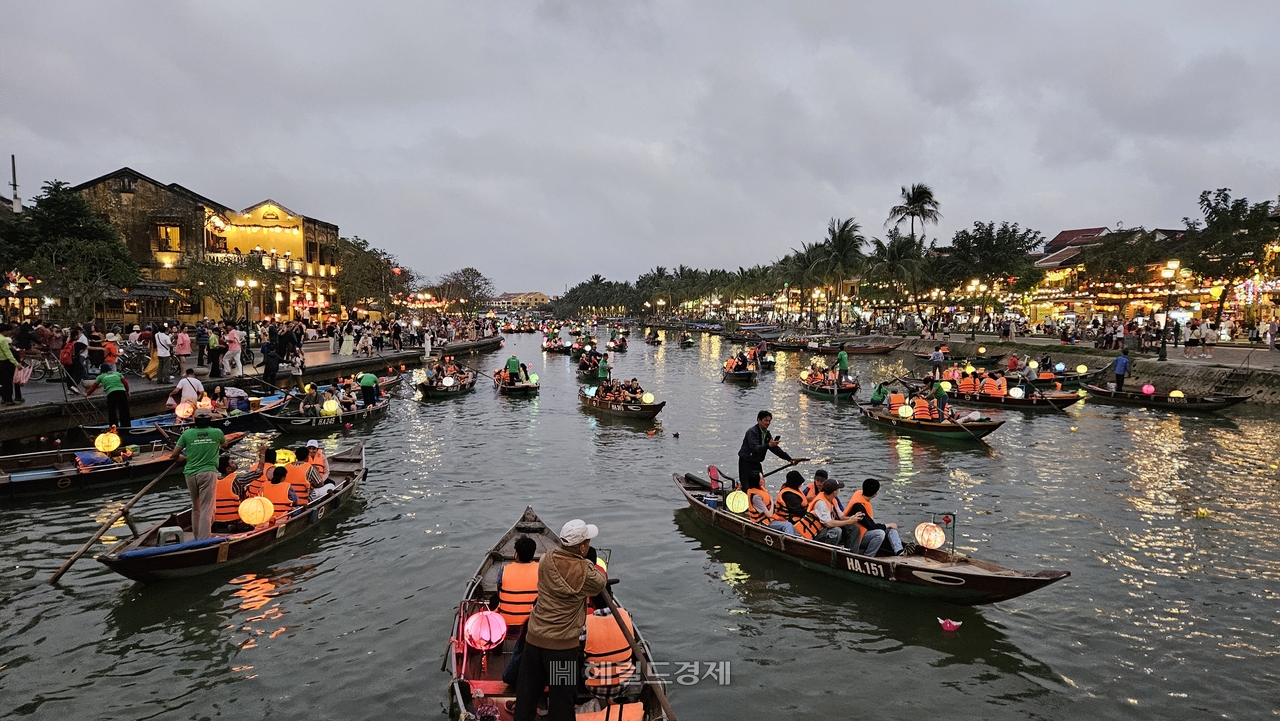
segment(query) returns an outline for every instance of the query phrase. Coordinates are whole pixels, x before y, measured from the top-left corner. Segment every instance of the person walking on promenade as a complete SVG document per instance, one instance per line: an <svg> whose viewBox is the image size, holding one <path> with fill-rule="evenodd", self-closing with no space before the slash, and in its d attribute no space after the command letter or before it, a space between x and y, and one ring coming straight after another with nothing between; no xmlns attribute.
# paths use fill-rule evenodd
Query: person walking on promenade
<svg viewBox="0 0 1280 721"><path fill-rule="evenodd" d="M227 443L221 430L209 427L212 421L212 409L203 408L195 410L195 427L186 429L176 441L173 459L185 459L184 474L192 504L192 529L197 540L210 537L216 497L217 469L221 450Z"/></svg>
<svg viewBox="0 0 1280 721"><path fill-rule="evenodd" d="M174 335L174 341L173 352L176 363L176 368L175 373L179 376L183 375L186 368L185 364L191 353L191 340L186 324L179 324Z"/></svg>
<svg viewBox="0 0 1280 721"><path fill-rule="evenodd" d="M1267 340L1269 352L1276 352L1276 346L1277 334L1280 333L1280 323L1276 322L1278 320L1274 318L1268 323Z"/></svg>
<svg viewBox="0 0 1280 721"><path fill-rule="evenodd" d="M0 401L6 406L15 405L22 402L20 387L15 384L14 377L19 365L18 361L11 347L11 338L14 332L13 326L8 323L0 323Z"/></svg>
<svg viewBox="0 0 1280 721"><path fill-rule="evenodd" d="M222 361L224 375L232 377L234 368L234 377L244 376L241 354L242 347L241 340L242 332L233 326L229 326L224 335L227 347L227 351Z"/></svg>
<svg viewBox="0 0 1280 721"><path fill-rule="evenodd" d="M156 379L156 383L171 383L174 377L173 362L173 341L166 322L154 336L157 356L159 364L159 371Z"/></svg>
<svg viewBox="0 0 1280 721"><path fill-rule="evenodd" d="M207 325L207 321L203 320L197 323L195 331L195 340L197 355L197 367L202 367L206 365L206 354L208 349L209 333Z"/></svg>

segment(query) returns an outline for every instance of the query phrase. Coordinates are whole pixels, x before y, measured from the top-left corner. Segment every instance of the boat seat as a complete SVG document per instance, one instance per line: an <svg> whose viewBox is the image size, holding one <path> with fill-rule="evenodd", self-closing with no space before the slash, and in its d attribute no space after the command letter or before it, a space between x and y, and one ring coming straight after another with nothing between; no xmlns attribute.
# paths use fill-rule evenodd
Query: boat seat
<svg viewBox="0 0 1280 721"><path fill-rule="evenodd" d="M468 679L467 682L471 687L473 691L478 690L488 697L497 696L512 696L516 691L500 679L491 680L487 679Z"/></svg>

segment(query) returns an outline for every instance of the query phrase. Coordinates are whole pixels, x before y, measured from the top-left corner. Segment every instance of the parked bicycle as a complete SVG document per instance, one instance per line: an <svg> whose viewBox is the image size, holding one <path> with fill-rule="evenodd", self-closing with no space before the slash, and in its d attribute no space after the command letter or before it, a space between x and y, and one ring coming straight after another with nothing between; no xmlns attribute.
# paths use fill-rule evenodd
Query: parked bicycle
<svg viewBox="0 0 1280 721"><path fill-rule="evenodd" d="M23 363L31 368L30 381L38 381L47 378L53 380L61 377L63 370L57 357L50 353L37 350L28 350L23 353Z"/></svg>

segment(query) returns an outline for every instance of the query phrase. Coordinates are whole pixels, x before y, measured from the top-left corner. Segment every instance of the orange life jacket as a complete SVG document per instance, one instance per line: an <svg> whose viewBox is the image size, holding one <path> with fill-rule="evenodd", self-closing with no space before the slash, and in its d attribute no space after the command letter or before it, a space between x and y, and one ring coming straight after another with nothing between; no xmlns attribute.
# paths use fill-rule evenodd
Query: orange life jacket
<svg viewBox="0 0 1280 721"><path fill-rule="evenodd" d="M959 389L961 393L972 394L977 392L977 382L972 376L964 376L959 381Z"/></svg>
<svg viewBox="0 0 1280 721"><path fill-rule="evenodd" d="M890 393L889 398L889 409L890 413L896 414L900 406L902 406L906 401L905 395L901 393Z"/></svg>
<svg viewBox="0 0 1280 721"><path fill-rule="evenodd" d="M1007 393L1008 384L1007 386L1007 379L1002 377L997 380L996 384L997 388L997 395L1001 396L1005 396Z"/></svg>
<svg viewBox="0 0 1280 721"><path fill-rule="evenodd" d="M913 401L914 410L913 417L916 420L933 420L937 418L937 409L931 402L921 397L916 397Z"/></svg>
<svg viewBox="0 0 1280 721"><path fill-rule="evenodd" d="M949 353L949 347L945 344L940 347L939 351L945 354Z"/></svg>
<svg viewBox="0 0 1280 721"><path fill-rule="evenodd" d="M1037 377L1043 380L1052 379L1056 376L1051 372L1040 372Z"/></svg>
<svg viewBox="0 0 1280 721"><path fill-rule="evenodd" d="M278 483L269 482L263 485L261 495L269 500L273 503L275 513L273 518L279 518L285 515L293 508L293 504L289 497L290 484L286 481L282 481Z"/></svg>
<svg viewBox="0 0 1280 721"><path fill-rule="evenodd" d="M823 521L813 513L812 509L815 503L819 500L825 500L825 496L819 494L807 502L807 511L805 515L793 523L798 534L802 537L811 540L817 536L825 527Z"/></svg>
<svg viewBox="0 0 1280 721"><path fill-rule="evenodd" d="M872 504L863 494L862 490L858 490L852 496L845 510L846 517L852 515L854 506L860 503L864 508L864 514L866 518L873 520ZM858 534L859 544L866 530L861 524L855 524Z"/></svg>
<svg viewBox="0 0 1280 721"><path fill-rule="evenodd" d="M323 450L324 449L316 448L314 453L309 459L309 463L317 468L318 472L323 476L327 471L327 458Z"/></svg>
<svg viewBox="0 0 1280 721"><path fill-rule="evenodd" d="M804 494L797 490L787 487L783 487L777 494L773 507L774 511L772 521L796 522L798 518L791 516L789 512L783 495L790 492L800 496L801 500L807 505L807 501L804 497Z"/></svg>
<svg viewBox="0 0 1280 721"><path fill-rule="evenodd" d="M233 490L233 483L236 474L232 473L217 481L215 488L215 506L213 518L213 522L229 522L239 520L238 508L241 500Z"/></svg>
<svg viewBox="0 0 1280 721"><path fill-rule="evenodd" d="M575 716L576 721L644 721L644 703L638 702L612 704L599 711L591 712L577 712Z"/></svg>
<svg viewBox="0 0 1280 721"><path fill-rule="evenodd" d="M498 612L511 627L527 623L537 597L538 575L538 563L534 562L525 563L511 562L505 565L502 572L502 581L498 591L499 601Z"/></svg>
<svg viewBox="0 0 1280 721"><path fill-rule="evenodd" d="M263 466L263 471L261 475L250 483L247 497L251 497L263 495L262 490L264 486L269 483L275 465L271 463L265 463Z"/></svg>
<svg viewBox="0 0 1280 721"><path fill-rule="evenodd" d="M293 463L286 466L287 473L285 481L289 483L298 499L300 505L304 505L308 502L312 487L306 476L312 465L308 462L304 461L300 463Z"/></svg>
<svg viewBox="0 0 1280 721"><path fill-rule="evenodd" d="M586 667L586 685L595 695L612 696L620 692L622 686L635 672L632 649L623 634L617 620L611 616L599 616L592 614L586 617L586 637L584 649L584 659ZM634 634L634 627L625 609L619 609L618 613L630 633Z"/></svg>
<svg viewBox="0 0 1280 721"><path fill-rule="evenodd" d="M749 502L755 497L760 497L765 505L766 511L762 513L755 508L754 502L749 503L748 510L748 517L752 522L764 525L768 525L772 512L772 501L770 496L767 491L757 488L752 488L747 491Z"/></svg>
<svg viewBox="0 0 1280 721"><path fill-rule="evenodd" d="M991 377L987 377L982 384L982 393L988 395L1000 395L998 385L995 379Z"/></svg>

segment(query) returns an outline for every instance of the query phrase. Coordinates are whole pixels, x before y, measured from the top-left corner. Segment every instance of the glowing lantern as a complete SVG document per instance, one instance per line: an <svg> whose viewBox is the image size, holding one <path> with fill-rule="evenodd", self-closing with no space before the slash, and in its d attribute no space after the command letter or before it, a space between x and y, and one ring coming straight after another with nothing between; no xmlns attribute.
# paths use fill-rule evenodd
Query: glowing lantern
<svg viewBox="0 0 1280 721"><path fill-rule="evenodd" d="M1168 395L1172 398L1181 398L1185 397L1184 393L1180 390L1172 390Z"/></svg>
<svg viewBox="0 0 1280 721"><path fill-rule="evenodd" d="M739 490L735 490L726 497L726 505L729 510L734 513L742 513L746 511L749 505L749 500L747 494Z"/></svg>
<svg viewBox="0 0 1280 721"><path fill-rule="evenodd" d="M900 406L898 410L898 415L905 419L910 419L913 415L913 410L911 406L905 405Z"/></svg>
<svg viewBox="0 0 1280 721"><path fill-rule="evenodd" d="M1028 368L1033 370L1038 369L1039 365L1038 361L1034 360L1029 360L1027 366Z"/></svg>
<svg viewBox="0 0 1280 721"><path fill-rule="evenodd" d="M948 392L952 390L952 384L948 381L943 380L940 384L941 387L944 392Z"/></svg>
<svg viewBox="0 0 1280 721"><path fill-rule="evenodd" d="M486 651L499 646L505 638L507 630L506 621L496 611L482 610L469 617L464 626L464 639L469 646L477 650Z"/></svg>
<svg viewBox="0 0 1280 721"><path fill-rule="evenodd" d="M108 431L101 434L95 439L94 444L95 448L101 452L109 454L117 449L121 444L121 440L119 436L116 432L116 427L112 426Z"/></svg>
<svg viewBox="0 0 1280 721"><path fill-rule="evenodd" d="M967 373L971 374L975 372L976 368L972 365L966 365L965 370L964 368L965 373Z"/></svg>
<svg viewBox="0 0 1280 721"><path fill-rule="evenodd" d="M1084 364L1080 364L1075 369L1077 373L1083 374L1088 372L1088 366Z"/></svg>
<svg viewBox="0 0 1280 721"><path fill-rule="evenodd" d="M1057 372L1064 372L1066 367L1064 363L1060 362L1053 366Z"/></svg>
<svg viewBox="0 0 1280 721"><path fill-rule="evenodd" d="M325 415L337 415L340 411L340 405L336 399L327 399L322 405L322 413Z"/></svg>
<svg viewBox="0 0 1280 721"><path fill-rule="evenodd" d="M1022 399L1025 395L1025 391L1020 387L1015 386L1008 390L1008 394L1011 398L1018 399Z"/></svg>
<svg viewBox="0 0 1280 721"><path fill-rule="evenodd" d="M286 449L280 449L276 451L276 465L284 465L296 462L296 456L292 450Z"/></svg>
<svg viewBox="0 0 1280 721"><path fill-rule="evenodd" d="M452 387L456 382L453 377L446 377L441 381L441 385L446 388Z"/></svg>
<svg viewBox="0 0 1280 721"><path fill-rule="evenodd" d="M529 380L531 384L537 385L540 377L536 374L531 374Z"/></svg>
<svg viewBox="0 0 1280 721"><path fill-rule="evenodd" d="M987 350L985 346L979 346L977 350L979 355L983 355L986 354Z"/></svg>
<svg viewBox="0 0 1280 721"><path fill-rule="evenodd" d="M943 529L939 526L930 522L923 522L916 527L914 533L916 542L928 549L936 549L942 546L946 540L946 535Z"/></svg>
<svg viewBox="0 0 1280 721"><path fill-rule="evenodd" d="M654 395L650 392L647 392L642 395L641 400L643 404L652 404L655 399Z"/></svg>
<svg viewBox="0 0 1280 721"><path fill-rule="evenodd" d="M174 410L175 416L180 419L184 419L191 418L194 413L194 407L190 401L184 401L177 405Z"/></svg>
<svg viewBox="0 0 1280 721"><path fill-rule="evenodd" d="M1146 384L1142 386L1142 392L1149 395L1155 393L1155 389L1154 385L1150 384Z"/></svg>
<svg viewBox="0 0 1280 721"><path fill-rule="evenodd" d="M1209 289L1209 293L1214 300L1220 299L1223 294L1224 290L1223 286L1214 286Z"/></svg>
<svg viewBox="0 0 1280 721"><path fill-rule="evenodd" d="M583 351L588 353L591 352L591 347L590 345L586 345L584 346L583 347Z"/></svg>
<svg viewBox="0 0 1280 721"><path fill-rule="evenodd" d="M238 508L239 518L245 523L252 526L257 526L270 520L274 514L274 506L270 499L260 496L248 498L241 502Z"/></svg>
<svg viewBox="0 0 1280 721"><path fill-rule="evenodd" d="M800 373L800 378L803 380L807 380L810 374L809 370L805 370Z"/></svg>

